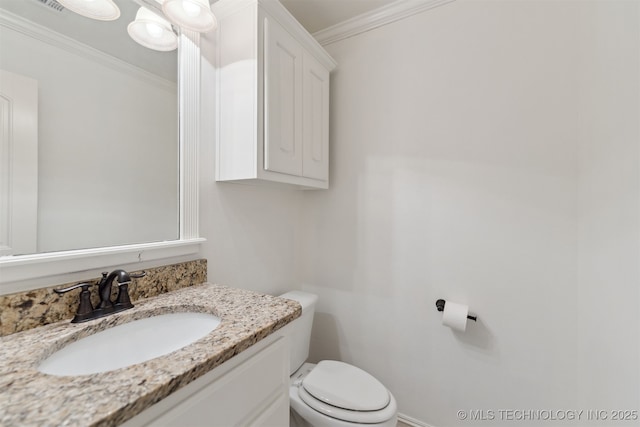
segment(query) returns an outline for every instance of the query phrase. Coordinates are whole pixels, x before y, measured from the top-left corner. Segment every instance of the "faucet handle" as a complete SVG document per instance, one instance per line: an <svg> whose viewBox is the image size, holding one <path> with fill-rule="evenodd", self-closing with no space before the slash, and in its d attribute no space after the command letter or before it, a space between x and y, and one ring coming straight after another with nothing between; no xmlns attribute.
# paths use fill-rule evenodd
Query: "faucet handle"
<svg viewBox="0 0 640 427"><path fill-rule="evenodd" d="M63 289L53 289L57 294L61 295L77 288L82 288L79 298L79 304L75 315L71 322L72 323L78 323L90 320L92 314L94 309L91 302L91 292L87 289L95 283L83 282Z"/></svg>
<svg viewBox="0 0 640 427"><path fill-rule="evenodd" d="M122 283L118 282L118 293L115 305L116 308L121 309L126 309L134 307L131 302L130 297L128 291L128 287L131 282L132 281L129 279L145 277L147 272L143 271L137 274L131 274L127 273L129 280Z"/></svg>
<svg viewBox="0 0 640 427"><path fill-rule="evenodd" d="M128 287L130 282L126 282L118 285L118 293L116 301L114 305L117 308L122 309L126 309L134 307L131 302L130 297L128 291Z"/></svg>
<svg viewBox="0 0 640 427"><path fill-rule="evenodd" d="M145 271L141 271L140 273L134 274L130 274L130 277L133 278L141 278L147 275Z"/></svg>
<svg viewBox="0 0 640 427"><path fill-rule="evenodd" d="M88 291L88 287L94 285L94 283L86 282L82 282L63 289L53 289L53 291L59 295L61 295L68 292L78 288L82 287L84 292L85 290Z"/></svg>

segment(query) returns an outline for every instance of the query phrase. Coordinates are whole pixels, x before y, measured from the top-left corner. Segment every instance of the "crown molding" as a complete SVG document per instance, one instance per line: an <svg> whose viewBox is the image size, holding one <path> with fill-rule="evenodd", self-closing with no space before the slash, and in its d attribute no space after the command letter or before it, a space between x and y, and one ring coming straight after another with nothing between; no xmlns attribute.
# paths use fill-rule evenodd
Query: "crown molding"
<svg viewBox="0 0 640 427"><path fill-rule="evenodd" d="M127 62L78 41L72 38L54 31L41 25L28 20L18 15L6 10L2 10L0 17L0 26L12 30L39 41L57 47L84 58L94 61L103 65L156 85L166 90L176 91L176 82L172 82Z"/></svg>
<svg viewBox="0 0 640 427"><path fill-rule="evenodd" d="M314 38L323 46L340 41L405 18L446 4L456 0L398 0L390 4L347 20L317 32L313 33Z"/></svg>

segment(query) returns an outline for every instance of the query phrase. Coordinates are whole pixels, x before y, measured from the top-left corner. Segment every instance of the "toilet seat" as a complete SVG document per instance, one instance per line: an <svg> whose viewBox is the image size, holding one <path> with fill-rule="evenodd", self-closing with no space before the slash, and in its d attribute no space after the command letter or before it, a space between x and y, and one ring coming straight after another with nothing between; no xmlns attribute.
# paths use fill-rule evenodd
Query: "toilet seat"
<svg viewBox="0 0 640 427"><path fill-rule="evenodd" d="M375 411L385 408L389 403L389 392L377 379L365 371L352 365L340 361L327 360L319 362L316 366L304 379L302 384L306 391L316 399L333 406L354 411Z"/></svg>
<svg viewBox="0 0 640 427"><path fill-rule="evenodd" d="M376 411L354 411L331 406L316 399L307 392L303 387L298 387L298 394L301 399L307 406L323 415L339 420L359 424L376 424L385 422L395 416L397 409L394 405L390 405L382 410Z"/></svg>
<svg viewBox="0 0 640 427"><path fill-rule="evenodd" d="M315 366L302 381L298 389L298 395L303 402L315 411L332 418L353 423L370 424L382 423L394 417L397 409L395 402L386 388L375 378L366 372L354 366L339 361L322 361Z"/></svg>

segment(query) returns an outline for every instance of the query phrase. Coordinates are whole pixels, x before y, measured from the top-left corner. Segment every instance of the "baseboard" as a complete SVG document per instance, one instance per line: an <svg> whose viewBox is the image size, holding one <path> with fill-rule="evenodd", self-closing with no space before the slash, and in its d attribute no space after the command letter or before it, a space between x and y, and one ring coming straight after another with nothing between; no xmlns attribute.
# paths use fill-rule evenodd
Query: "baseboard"
<svg viewBox="0 0 640 427"><path fill-rule="evenodd" d="M436 427L431 425L401 413L398 413L398 421L411 427Z"/></svg>

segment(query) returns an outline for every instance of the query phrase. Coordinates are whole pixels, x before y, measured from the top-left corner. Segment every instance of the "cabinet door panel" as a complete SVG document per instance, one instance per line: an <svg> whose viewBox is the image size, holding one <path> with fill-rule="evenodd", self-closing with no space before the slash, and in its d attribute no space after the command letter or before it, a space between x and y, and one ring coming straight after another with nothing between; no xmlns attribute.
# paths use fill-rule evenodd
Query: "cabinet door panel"
<svg viewBox="0 0 640 427"><path fill-rule="evenodd" d="M329 138L328 134L329 126L329 71L310 55L305 52L303 68L303 97L304 101L303 118L303 176L323 180L328 180L328 157L329 151L328 146Z"/></svg>
<svg viewBox="0 0 640 427"><path fill-rule="evenodd" d="M295 175L302 175L302 56L303 50L299 43L273 19L264 18L265 47L264 85L265 91L264 98L266 102L264 113L264 168L267 170Z"/></svg>
<svg viewBox="0 0 640 427"><path fill-rule="evenodd" d="M249 425L249 427L289 427L289 402L288 395L279 396L271 405L270 405L254 420Z"/></svg>
<svg viewBox="0 0 640 427"><path fill-rule="evenodd" d="M247 419L255 418L255 414L264 412L267 402L277 402L288 397L288 347L284 339L280 339L265 349L213 382L174 406L146 425L156 427L198 427L206 425L219 426L241 426L247 424ZM265 424L270 420L282 418L282 408L271 403L273 415L266 418Z"/></svg>

